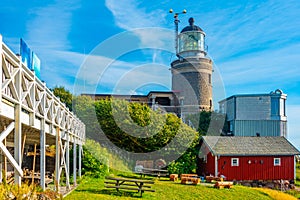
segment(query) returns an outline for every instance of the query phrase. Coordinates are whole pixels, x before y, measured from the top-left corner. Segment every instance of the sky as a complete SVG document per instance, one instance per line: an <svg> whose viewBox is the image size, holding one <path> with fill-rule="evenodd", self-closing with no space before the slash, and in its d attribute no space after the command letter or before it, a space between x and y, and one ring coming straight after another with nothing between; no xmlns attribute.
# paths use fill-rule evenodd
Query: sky
<svg viewBox="0 0 300 200"><path fill-rule="evenodd" d="M0 32L6 45L16 53L19 53L20 38L24 39L30 48L37 54L41 61L41 79L46 82L48 87L63 86L75 94L89 93L146 94L151 90L169 91L171 87L171 81L170 62L176 58L174 52L174 31L173 15L168 12L170 8L179 13L185 8L188 13L179 15L180 22L179 30L188 25L187 21L192 16L195 20L195 24L201 27L206 34L206 43L208 47L208 56L214 61L214 104L216 109L218 100L237 94L247 94L268 93L279 88L287 95L288 139L299 149L300 145L300 116L300 5L299 0L246 1L234 0L229 1L221 0L186 1L172 0L161 1L115 0L90 1L79 0L67 1L63 0L33 1L9 0L1 0L0 13ZM218 93L220 87L223 92Z"/></svg>

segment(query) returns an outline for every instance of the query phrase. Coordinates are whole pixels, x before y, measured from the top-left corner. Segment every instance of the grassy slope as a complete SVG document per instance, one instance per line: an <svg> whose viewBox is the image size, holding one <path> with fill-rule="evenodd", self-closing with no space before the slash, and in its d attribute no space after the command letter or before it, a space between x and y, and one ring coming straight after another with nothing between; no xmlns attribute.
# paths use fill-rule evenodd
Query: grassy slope
<svg viewBox="0 0 300 200"><path fill-rule="evenodd" d="M222 199L226 200L233 199L257 199L261 200L280 199L296 199L291 196L276 191L274 192L267 190L259 190L251 188L240 186L235 186L231 189L215 189L215 188L198 185L197 186L189 185L182 185L178 182L174 183L169 181L163 180L159 181L157 179L153 187L157 192L148 192L144 193L142 199L153 200L170 199L174 200L195 199L207 199L211 200L216 199ZM123 199L121 200L131 199L135 199L140 198L138 194L134 192L128 192L122 191L122 194L118 193L115 189L106 189L104 186L104 180L102 179L84 178L79 187L64 199L68 200L75 199L94 200L99 199L108 200Z"/></svg>

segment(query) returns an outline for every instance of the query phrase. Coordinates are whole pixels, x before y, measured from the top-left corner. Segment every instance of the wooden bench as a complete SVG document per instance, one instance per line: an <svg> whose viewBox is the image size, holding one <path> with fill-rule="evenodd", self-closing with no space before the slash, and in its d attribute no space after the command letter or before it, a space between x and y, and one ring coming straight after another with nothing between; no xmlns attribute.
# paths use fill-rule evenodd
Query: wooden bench
<svg viewBox="0 0 300 200"><path fill-rule="evenodd" d="M222 188L229 188L227 189L231 188L232 184L233 186L233 182L225 181L217 181L214 186L214 187L219 189Z"/></svg>
<svg viewBox="0 0 300 200"><path fill-rule="evenodd" d="M154 184L154 182L149 180L133 179L122 178L110 177L105 177L105 179L106 179L104 183L106 184L105 187L108 188L114 188L118 191L120 190L118 189L131 190L136 190L141 196L142 198L142 194L146 191L153 192L155 192L155 190L151 189L151 184Z"/></svg>
<svg viewBox="0 0 300 200"><path fill-rule="evenodd" d="M200 183L200 179L197 174L181 174L181 184L192 184L196 185Z"/></svg>
<svg viewBox="0 0 300 200"><path fill-rule="evenodd" d="M211 183L213 181L221 181L221 178L219 177L210 176L206 176L205 178L206 182Z"/></svg>
<svg viewBox="0 0 300 200"><path fill-rule="evenodd" d="M144 175L157 176L159 179L162 176L168 176L169 174L168 175L168 170L157 169L149 168L143 168L142 167L141 172L136 172L139 174L141 174L141 178L144 177L146 176Z"/></svg>
<svg viewBox="0 0 300 200"><path fill-rule="evenodd" d="M170 177L170 181L177 181L178 179L178 174L171 174Z"/></svg>

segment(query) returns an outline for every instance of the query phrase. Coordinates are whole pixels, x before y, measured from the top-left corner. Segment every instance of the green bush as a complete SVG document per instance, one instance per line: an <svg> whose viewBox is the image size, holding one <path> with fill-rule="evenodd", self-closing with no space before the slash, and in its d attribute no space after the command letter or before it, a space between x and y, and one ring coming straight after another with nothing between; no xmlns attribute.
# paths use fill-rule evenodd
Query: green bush
<svg viewBox="0 0 300 200"><path fill-rule="evenodd" d="M91 176L96 178L105 176L107 174L108 170L107 160L108 154L99 144L92 140L87 140L85 145L83 147L83 153L84 155L82 161L82 170L83 174Z"/></svg>

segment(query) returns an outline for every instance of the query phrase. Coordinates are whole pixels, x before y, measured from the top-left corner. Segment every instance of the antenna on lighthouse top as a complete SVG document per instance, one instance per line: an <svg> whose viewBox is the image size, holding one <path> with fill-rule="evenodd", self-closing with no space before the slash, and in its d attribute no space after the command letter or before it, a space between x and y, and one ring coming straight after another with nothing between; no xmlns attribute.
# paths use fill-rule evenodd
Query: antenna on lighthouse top
<svg viewBox="0 0 300 200"><path fill-rule="evenodd" d="M182 12L178 13L175 12L174 14L174 18L175 32L175 48L176 56L179 57L178 54L178 25L180 21L178 18L178 15L181 14L186 14L187 11L184 9ZM170 8L169 13L173 13L173 9L171 9Z"/></svg>

